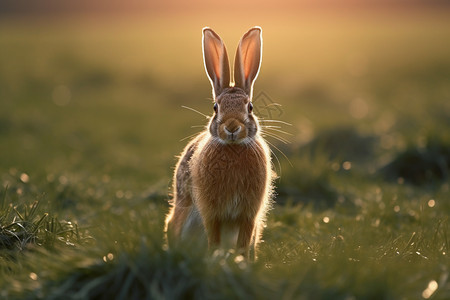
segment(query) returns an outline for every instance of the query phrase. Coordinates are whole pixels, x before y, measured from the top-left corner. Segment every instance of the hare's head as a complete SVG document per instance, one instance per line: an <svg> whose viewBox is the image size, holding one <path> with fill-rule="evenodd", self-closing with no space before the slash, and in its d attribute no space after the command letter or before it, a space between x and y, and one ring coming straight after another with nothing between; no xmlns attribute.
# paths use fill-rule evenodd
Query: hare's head
<svg viewBox="0 0 450 300"><path fill-rule="evenodd" d="M209 28L203 28L203 51L205 68L213 89L214 105L214 114L209 125L210 133L222 143L248 143L253 140L258 131L258 124L257 119L253 114L252 94L253 88L253 84L258 74L260 68L262 47L261 28L255 27L247 32L241 39L238 46L235 58L234 79L234 84L230 80L230 69L228 57L225 45L221 39L214 31Z"/></svg>

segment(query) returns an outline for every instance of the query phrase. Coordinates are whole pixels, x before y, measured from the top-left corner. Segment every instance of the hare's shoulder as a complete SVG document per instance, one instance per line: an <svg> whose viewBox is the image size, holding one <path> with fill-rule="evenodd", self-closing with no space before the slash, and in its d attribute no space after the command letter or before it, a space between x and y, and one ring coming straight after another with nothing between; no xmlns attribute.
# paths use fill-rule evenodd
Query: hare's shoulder
<svg viewBox="0 0 450 300"><path fill-rule="evenodd" d="M175 188L178 195L182 195L186 190L186 188L191 185L189 183L191 179L191 173L189 164L195 152L198 147L200 142L203 138L206 133L202 132L191 141L185 148L179 158L178 165L177 163L175 174Z"/></svg>

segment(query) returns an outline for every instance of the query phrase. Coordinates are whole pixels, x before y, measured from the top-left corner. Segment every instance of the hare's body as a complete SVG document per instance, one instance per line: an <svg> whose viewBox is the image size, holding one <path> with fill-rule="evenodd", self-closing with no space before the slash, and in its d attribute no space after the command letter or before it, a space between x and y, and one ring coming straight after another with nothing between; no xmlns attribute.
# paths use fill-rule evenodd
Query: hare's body
<svg viewBox="0 0 450 300"><path fill-rule="evenodd" d="M229 145L218 142L207 132L203 132L188 145L182 155L175 171L173 205L167 221L169 239L194 239L204 235L212 246L235 247L246 250L252 241L258 242L265 214L270 202L271 187L270 183L271 179L270 158L270 153L264 141L256 140L252 145ZM204 232L207 227L208 233Z"/></svg>
<svg viewBox="0 0 450 300"><path fill-rule="evenodd" d="M225 145L215 141L210 137L194 154L191 162L193 195L198 209L208 231L208 240L210 245L236 246L243 249L247 249L252 237L259 238L259 229L266 210L269 199L270 183L270 170L266 167L271 164L268 150L264 143L256 141L249 145ZM223 240L222 233L230 235L238 241Z"/></svg>
<svg viewBox="0 0 450 300"><path fill-rule="evenodd" d="M246 256L250 247L258 243L264 222L265 215L271 200L271 191L272 173L270 151L264 139L260 136L257 118L252 114L251 87L259 69L260 56L254 57L250 60L241 62L239 68L245 76L250 76L246 83L238 84L234 87L229 87L229 74L224 63L228 64L225 49L219 37L209 29L204 29L204 42L205 65L214 88L215 96L215 114L211 119L207 130L201 133L188 144L182 154L176 168L174 178L174 197L171 210L166 220L166 227L169 243L181 240L198 241L197 237L206 240L210 248L219 247L236 248ZM238 49L238 57L243 51L242 46L249 38L251 42L259 42L259 46L250 44L251 51L260 51L260 28L254 28L244 36ZM215 58L208 58L208 47L205 43L213 43L209 47L224 52ZM248 65L253 63L252 68L249 75Z"/></svg>

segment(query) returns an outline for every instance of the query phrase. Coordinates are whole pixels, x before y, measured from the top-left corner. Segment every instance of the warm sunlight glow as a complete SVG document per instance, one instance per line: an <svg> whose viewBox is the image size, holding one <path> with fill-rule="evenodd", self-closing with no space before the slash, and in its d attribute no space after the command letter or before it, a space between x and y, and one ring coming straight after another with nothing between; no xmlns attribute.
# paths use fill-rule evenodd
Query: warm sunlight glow
<svg viewBox="0 0 450 300"><path fill-rule="evenodd" d="M362 119L367 116L367 115L369 111L369 107L367 103L368 102L361 98L356 98L358 99L353 100L350 104L349 110L352 117L356 119Z"/></svg>

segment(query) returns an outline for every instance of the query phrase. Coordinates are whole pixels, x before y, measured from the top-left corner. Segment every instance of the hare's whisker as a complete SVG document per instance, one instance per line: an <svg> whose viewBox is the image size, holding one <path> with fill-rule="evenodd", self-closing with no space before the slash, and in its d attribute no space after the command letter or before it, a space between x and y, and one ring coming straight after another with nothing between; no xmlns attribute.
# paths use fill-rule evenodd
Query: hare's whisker
<svg viewBox="0 0 450 300"><path fill-rule="evenodd" d="M264 119L260 119L259 122L269 122L280 123L285 125L292 126L292 124L279 120L272 120Z"/></svg>
<svg viewBox="0 0 450 300"><path fill-rule="evenodd" d="M278 103L272 103L267 105L264 107L276 106L280 106L281 108L282 105Z"/></svg>
<svg viewBox="0 0 450 300"><path fill-rule="evenodd" d="M284 134L292 136L293 134L282 130L270 127L266 127L267 130L270 130L278 132Z"/></svg>
<svg viewBox="0 0 450 300"><path fill-rule="evenodd" d="M258 161L261 157L255 147L256 147L255 143L251 143L247 144L255 155L256 155L258 159Z"/></svg>
<svg viewBox="0 0 450 300"><path fill-rule="evenodd" d="M192 138L198 135L201 131L200 131L198 132L197 132L186 137L181 139L180 142L183 141L187 140L188 139Z"/></svg>
<svg viewBox="0 0 450 300"><path fill-rule="evenodd" d="M269 147L269 149L271 153L275 158L275 159L277 162L278 167L279 171L279 177L281 180L282 174L282 169L280 161L278 157L274 151ZM267 140L265 141L269 144L270 144Z"/></svg>
<svg viewBox="0 0 450 300"><path fill-rule="evenodd" d="M264 158L261 153L264 151L260 145L256 143L251 143L252 147L254 150L256 154L259 158L260 160L264 160Z"/></svg>
<svg viewBox="0 0 450 300"><path fill-rule="evenodd" d="M276 134L264 131L262 131L262 134L268 136L277 140L285 144L289 144L291 142L281 137L276 135Z"/></svg>
<svg viewBox="0 0 450 300"><path fill-rule="evenodd" d="M201 112L193 108L186 106L182 105L181 107L192 111L197 113L203 116L207 119L211 118L208 115L204 114Z"/></svg>
<svg viewBox="0 0 450 300"><path fill-rule="evenodd" d="M272 143L266 140L266 141L269 145L273 147L280 152L289 163L292 168L293 166L293 165L284 152L282 151Z"/></svg>

